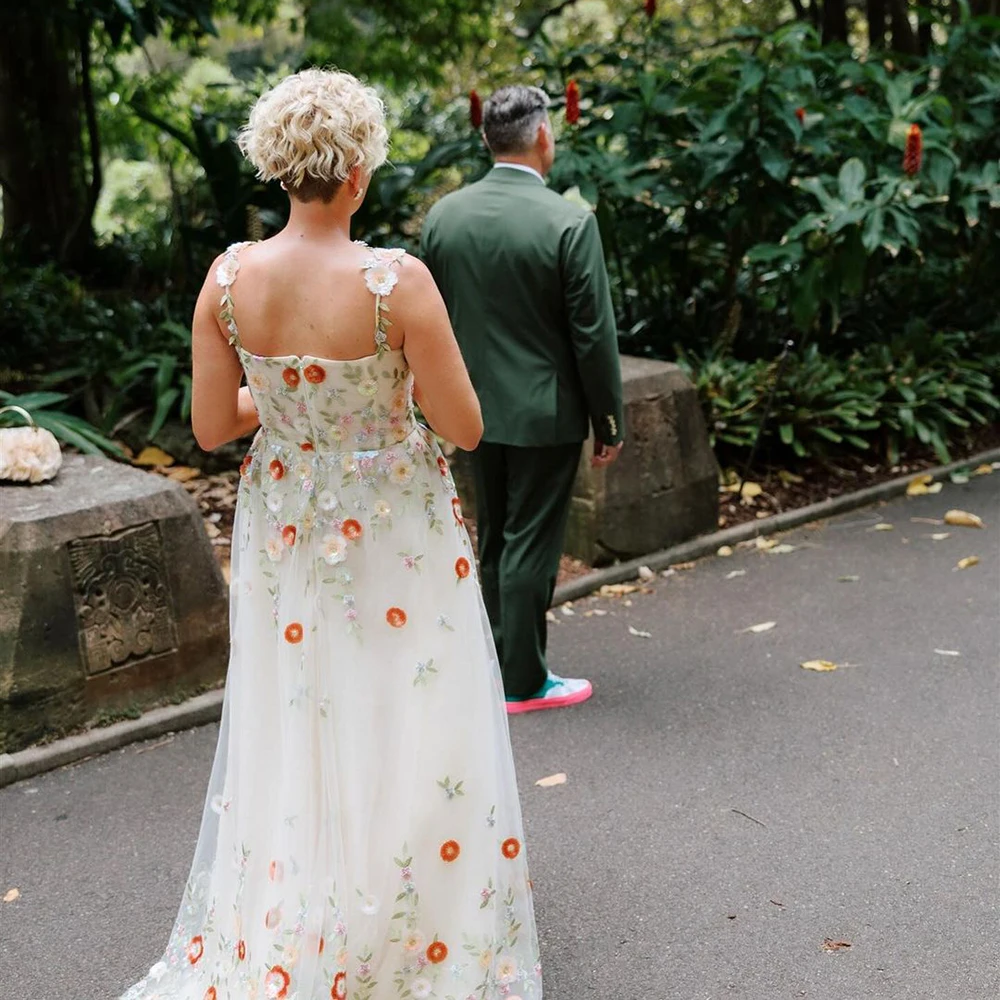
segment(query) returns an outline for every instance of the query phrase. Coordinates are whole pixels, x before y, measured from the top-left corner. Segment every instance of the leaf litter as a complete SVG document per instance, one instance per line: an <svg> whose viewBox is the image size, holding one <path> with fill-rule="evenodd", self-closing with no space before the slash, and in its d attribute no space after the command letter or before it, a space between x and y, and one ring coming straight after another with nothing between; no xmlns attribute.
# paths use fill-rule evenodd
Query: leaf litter
<svg viewBox="0 0 1000 1000"><path fill-rule="evenodd" d="M954 526L966 527L979 529L984 528L984 523L980 517L972 513L957 509L951 509L945 515L945 523Z"/></svg>

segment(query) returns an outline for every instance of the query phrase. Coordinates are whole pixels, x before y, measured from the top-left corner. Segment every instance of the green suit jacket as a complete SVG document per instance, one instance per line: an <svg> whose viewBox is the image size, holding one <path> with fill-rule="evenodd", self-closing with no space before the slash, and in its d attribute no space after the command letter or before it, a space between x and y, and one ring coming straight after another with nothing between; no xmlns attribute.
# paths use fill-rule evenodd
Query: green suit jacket
<svg viewBox="0 0 1000 1000"><path fill-rule="evenodd" d="M591 424L598 440L610 445L620 442L623 429L623 405L616 325L598 226L594 214L551 191L534 174L498 167L481 180L440 200L429 212L422 233L422 255L443 294L457 338L483 409L486 442L522 446L546 446L583 441Z"/></svg>

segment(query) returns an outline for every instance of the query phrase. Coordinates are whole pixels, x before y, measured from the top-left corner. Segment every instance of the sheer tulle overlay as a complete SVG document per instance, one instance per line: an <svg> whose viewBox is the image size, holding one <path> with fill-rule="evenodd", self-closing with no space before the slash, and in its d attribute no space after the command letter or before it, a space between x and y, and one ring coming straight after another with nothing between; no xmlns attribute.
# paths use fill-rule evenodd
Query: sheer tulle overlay
<svg viewBox="0 0 1000 1000"><path fill-rule="evenodd" d="M411 377L402 352L387 349L385 298L392 290L399 253L372 251L364 275L375 296L376 354L356 362L251 355L240 346L231 292L240 265L236 246L219 269L223 310L263 424L243 464L233 541L231 589L231 657L220 736L192 870L165 955L121 1000L540 1000L542 987L521 821L499 671L453 480L432 435L413 418Z"/></svg>

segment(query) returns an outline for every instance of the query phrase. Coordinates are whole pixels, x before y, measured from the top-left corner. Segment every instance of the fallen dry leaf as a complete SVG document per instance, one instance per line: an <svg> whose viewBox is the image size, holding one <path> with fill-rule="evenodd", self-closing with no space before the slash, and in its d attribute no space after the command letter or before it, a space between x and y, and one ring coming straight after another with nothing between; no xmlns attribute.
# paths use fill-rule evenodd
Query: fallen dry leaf
<svg viewBox="0 0 1000 1000"><path fill-rule="evenodd" d="M727 574L725 579L730 580L738 578L746 575L747 570L734 570Z"/></svg>
<svg viewBox="0 0 1000 1000"><path fill-rule="evenodd" d="M992 474L994 468L992 464L987 463L983 463L973 470L972 475L979 476Z"/></svg>
<svg viewBox="0 0 1000 1000"><path fill-rule="evenodd" d="M961 656L960 651L952 650L939 649L935 649L934 652L939 655L953 657L957 657Z"/></svg>
<svg viewBox="0 0 1000 1000"><path fill-rule="evenodd" d="M822 947L825 952L833 952L848 949L852 946L850 942L840 940L836 940L829 938L825 938Z"/></svg>
<svg viewBox="0 0 1000 1000"><path fill-rule="evenodd" d="M197 468L184 466L175 466L164 472L168 479L183 483L198 478L201 474L201 470Z"/></svg>
<svg viewBox="0 0 1000 1000"><path fill-rule="evenodd" d="M647 583L656 580L656 574L647 566L643 565L638 568L638 575L639 579Z"/></svg>
<svg viewBox="0 0 1000 1000"><path fill-rule="evenodd" d="M938 532L940 533L935 533L930 536L933 541L941 541L946 539L950 537L950 532Z"/></svg>
<svg viewBox="0 0 1000 1000"><path fill-rule="evenodd" d="M174 464L175 459L161 449L155 446L147 446L141 451L137 457L133 459L133 464L143 466L170 466Z"/></svg>
<svg viewBox="0 0 1000 1000"><path fill-rule="evenodd" d="M758 536L754 542L755 545L758 550L768 550L775 547L779 544L778 539L764 536Z"/></svg>
<svg viewBox="0 0 1000 1000"><path fill-rule="evenodd" d="M632 636L644 638L652 638L652 634L650 632L644 631L637 629L632 626L628 626L628 631Z"/></svg>
<svg viewBox="0 0 1000 1000"><path fill-rule="evenodd" d="M575 611L569 603L561 605L560 609L561 613L565 616L573 616L577 613Z"/></svg>
<svg viewBox="0 0 1000 1000"><path fill-rule="evenodd" d="M231 582L231 566L230 561L226 558L222 563L220 568L224 579L228 586Z"/></svg>
<svg viewBox="0 0 1000 1000"><path fill-rule="evenodd" d="M939 519L922 517L911 517L910 519L911 523L919 523L933 525L940 525L944 523L943 520Z"/></svg>
<svg viewBox="0 0 1000 1000"><path fill-rule="evenodd" d="M913 496L928 494L928 486L934 481L931 475L922 474L914 477L908 484L906 492L906 496Z"/></svg>
<svg viewBox="0 0 1000 1000"><path fill-rule="evenodd" d="M889 531L894 530L894 526L890 523L886 522L879 522L873 526L872 530L877 531Z"/></svg>
<svg viewBox="0 0 1000 1000"><path fill-rule="evenodd" d="M773 621L769 621L752 626L740 631L743 633L751 633L758 634L769 631L775 627L777 623Z"/></svg>
<svg viewBox="0 0 1000 1000"><path fill-rule="evenodd" d="M784 485L792 485L801 484L805 481L803 477L785 470L779 470L778 475L779 478Z"/></svg>
<svg viewBox="0 0 1000 1000"><path fill-rule="evenodd" d="M207 534L210 539L214 539L220 536L221 532L216 523L206 520L204 526Z"/></svg>
<svg viewBox="0 0 1000 1000"><path fill-rule="evenodd" d="M632 584L609 584L601 587L599 593L602 596L623 596L637 592L641 588Z"/></svg>
<svg viewBox="0 0 1000 1000"><path fill-rule="evenodd" d="M584 617L601 616L606 616L608 613L608 611L601 609L592 609L584 612Z"/></svg>
<svg viewBox="0 0 1000 1000"><path fill-rule="evenodd" d="M837 669L837 664L827 660L811 660L800 663L800 667L806 670L821 672L829 672Z"/></svg>
<svg viewBox="0 0 1000 1000"><path fill-rule="evenodd" d="M732 556L734 552L733 548L727 545L724 545L719 548L716 553L718 557L727 558Z"/></svg>
<svg viewBox="0 0 1000 1000"><path fill-rule="evenodd" d="M538 780L534 783L540 787L547 788L565 784L568 776L564 773L557 773Z"/></svg>
<svg viewBox="0 0 1000 1000"><path fill-rule="evenodd" d="M763 494L763 488L759 483L753 482L744 482L740 490L741 501L748 502Z"/></svg>
<svg viewBox="0 0 1000 1000"><path fill-rule="evenodd" d="M838 578L838 582L848 583L852 583L860 581L860 576L856 575L846 575Z"/></svg>
<svg viewBox="0 0 1000 1000"><path fill-rule="evenodd" d="M670 568L674 570L675 572L692 570L696 568L697 563L694 561L690 561L672 565Z"/></svg>
<svg viewBox="0 0 1000 1000"><path fill-rule="evenodd" d="M12 903L20 897L20 891L16 888L12 888L6 892L3 898L3 903Z"/></svg>
<svg viewBox="0 0 1000 1000"><path fill-rule="evenodd" d="M983 528L984 524L980 517L976 515L962 510L952 509L945 514L945 523L954 526L958 526L974 528Z"/></svg>
<svg viewBox="0 0 1000 1000"><path fill-rule="evenodd" d="M956 565L955 570L964 570L975 566L979 564L980 560L978 556L973 555L962 559Z"/></svg>
<svg viewBox="0 0 1000 1000"><path fill-rule="evenodd" d="M558 619L553 611L549 610L546 614L546 618L547 622L552 623L557 623Z"/></svg>
<svg viewBox="0 0 1000 1000"><path fill-rule="evenodd" d="M767 550L768 554L773 555L789 554L790 553L796 551L796 546L785 543L781 543Z"/></svg>

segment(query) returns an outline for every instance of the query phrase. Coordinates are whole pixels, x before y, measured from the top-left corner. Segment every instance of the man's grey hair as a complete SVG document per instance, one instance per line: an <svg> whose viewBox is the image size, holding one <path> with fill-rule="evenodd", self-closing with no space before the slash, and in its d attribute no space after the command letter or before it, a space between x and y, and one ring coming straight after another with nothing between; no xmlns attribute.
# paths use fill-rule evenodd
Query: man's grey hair
<svg viewBox="0 0 1000 1000"><path fill-rule="evenodd" d="M483 129L488 146L494 155L522 154L527 152L534 146L539 126L547 118L549 103L548 95L538 87L514 85L500 88L485 102L483 118Z"/></svg>

